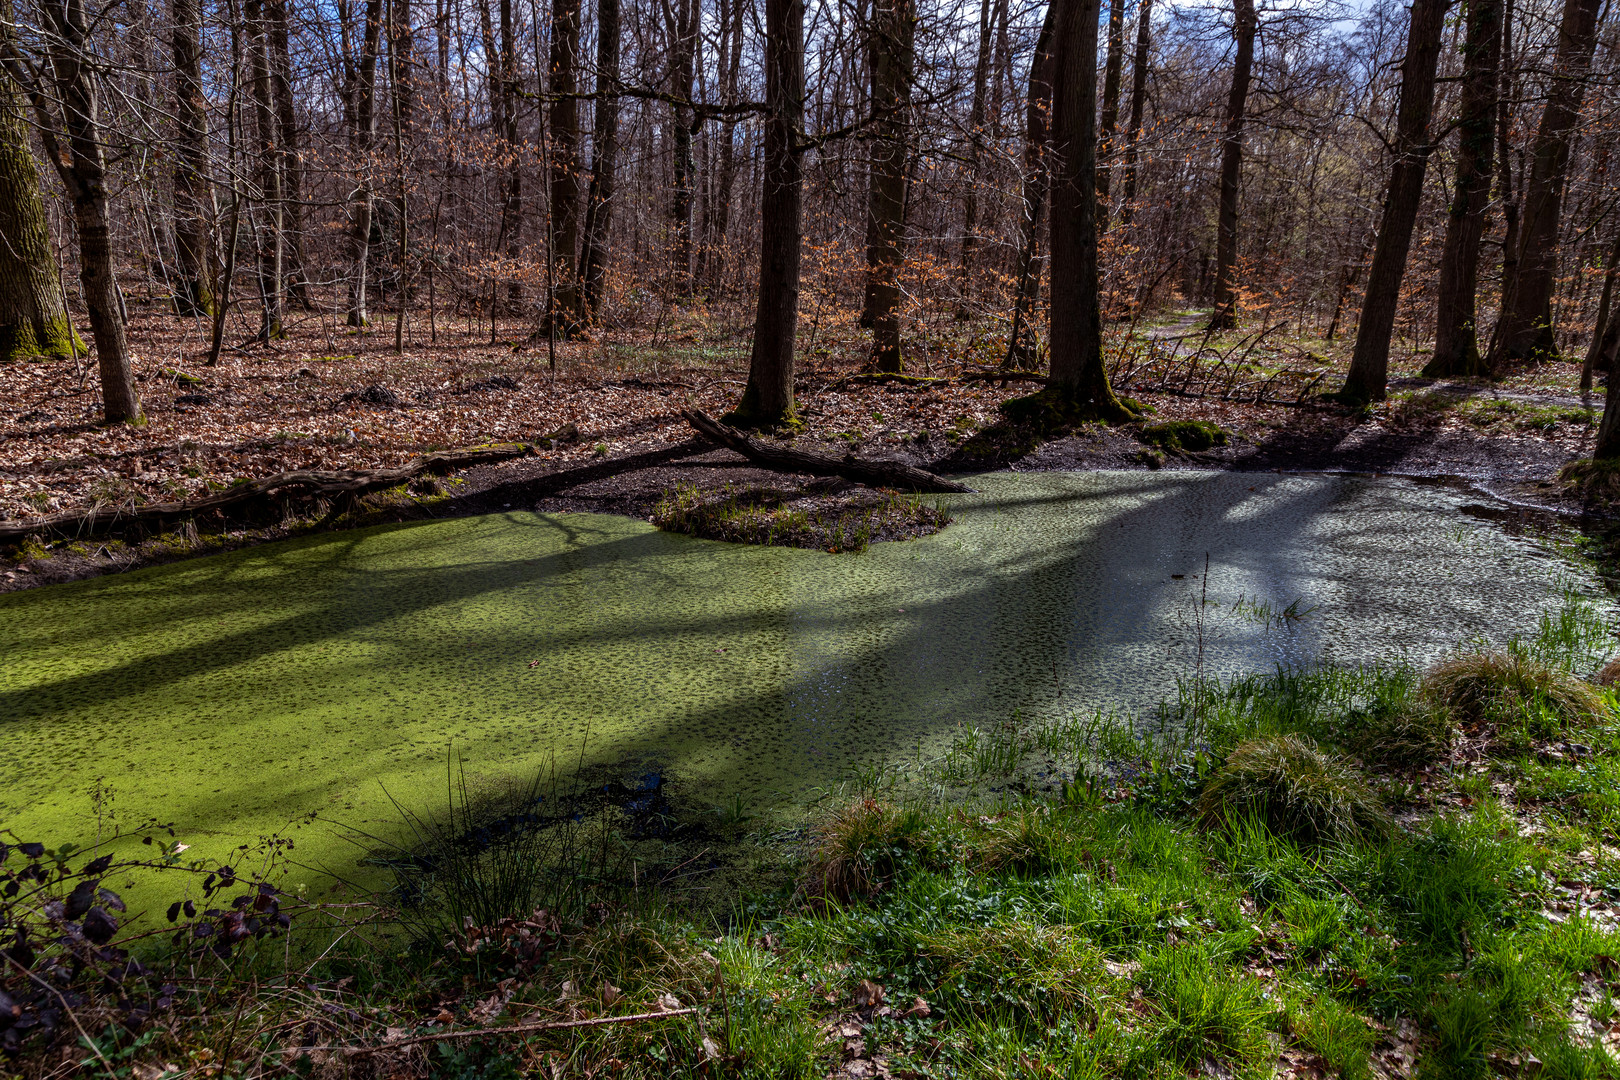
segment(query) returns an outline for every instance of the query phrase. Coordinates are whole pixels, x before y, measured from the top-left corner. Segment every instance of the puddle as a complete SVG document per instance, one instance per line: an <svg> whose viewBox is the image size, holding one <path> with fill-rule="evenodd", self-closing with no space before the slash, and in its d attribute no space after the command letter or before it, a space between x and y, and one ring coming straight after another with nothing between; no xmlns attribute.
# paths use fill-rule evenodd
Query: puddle
<svg viewBox="0 0 1620 1080"><path fill-rule="evenodd" d="M1424 663L1465 637L1531 632L1567 580L1596 591L1596 581L1478 513L1478 495L1391 479L1261 473L1000 473L975 479L980 494L952 499L958 522L939 535L849 555L733 546L657 532L644 523L610 516L516 513L325 534L127 574L0 596L0 722L12 749L0 766L0 825L50 843L88 835L89 791L101 780L121 817L173 820L184 840L209 853L288 828L310 813L377 831L395 820L384 789L409 806L442 804L449 746L462 753L469 773L528 775L553 757L559 770L608 768L629 787L656 771L665 795L687 806L790 807L861 763L907 757L946 740L956 725L1069 713L1102 704L1149 707L1195 670L1227 674L1324 659L1350 663L1401 656ZM300 860L352 872L355 851L321 821L295 829Z"/></svg>

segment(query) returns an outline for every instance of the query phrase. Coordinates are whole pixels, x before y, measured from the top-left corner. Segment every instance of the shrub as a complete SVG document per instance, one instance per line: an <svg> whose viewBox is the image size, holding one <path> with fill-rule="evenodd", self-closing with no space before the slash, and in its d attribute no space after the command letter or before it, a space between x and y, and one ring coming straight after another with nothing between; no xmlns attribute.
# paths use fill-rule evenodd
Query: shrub
<svg viewBox="0 0 1620 1080"><path fill-rule="evenodd" d="M1608 709L1602 691L1572 675L1516 649L1479 651L1463 654L1438 664L1426 674L1421 688L1434 700L1451 709L1459 722L1471 725L1524 725L1540 737L1551 737L1563 727L1596 719Z"/></svg>
<svg viewBox="0 0 1620 1080"><path fill-rule="evenodd" d="M1388 835L1393 826L1388 813L1361 773L1346 760L1322 750L1311 740L1298 734L1261 737L1239 745L1206 785L1196 806L1201 823L1212 826L1252 817L1264 821L1272 831L1302 842L1337 841Z"/></svg>

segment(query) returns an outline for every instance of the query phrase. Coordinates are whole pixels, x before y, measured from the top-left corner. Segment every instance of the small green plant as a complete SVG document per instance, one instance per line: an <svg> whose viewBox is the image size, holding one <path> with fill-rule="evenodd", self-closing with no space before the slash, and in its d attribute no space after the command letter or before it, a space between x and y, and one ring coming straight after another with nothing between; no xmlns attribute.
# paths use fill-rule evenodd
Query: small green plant
<svg viewBox="0 0 1620 1080"><path fill-rule="evenodd" d="M1387 835L1393 827L1388 812L1360 772L1348 761L1322 749L1306 736L1288 734L1261 737L1239 745L1209 780L1197 802L1198 819L1207 826L1225 825L1253 817L1265 822L1273 832L1302 842L1339 841Z"/></svg>

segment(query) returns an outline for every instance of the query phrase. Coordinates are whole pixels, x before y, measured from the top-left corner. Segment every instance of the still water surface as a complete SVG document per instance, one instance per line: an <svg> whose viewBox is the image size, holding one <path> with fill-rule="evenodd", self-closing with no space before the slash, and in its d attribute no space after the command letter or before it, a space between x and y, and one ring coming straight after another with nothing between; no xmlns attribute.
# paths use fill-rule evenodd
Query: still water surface
<svg viewBox="0 0 1620 1080"><path fill-rule="evenodd" d="M727 545L660 533L644 523L611 516L516 513L320 535L123 575L0 597L0 723L10 752L0 759L0 826L52 843L83 834L98 779L123 817L161 816L205 852L282 830L308 813L369 828L392 819L386 792L418 806L440 799L452 744L476 773L528 773L550 757L630 773L657 767L687 803L786 807L860 763L909 756L946 738L956 725L1061 714L1099 706L1147 708L1199 664L1197 610L1205 598L1203 670L1227 673L1315 661L1430 660L1463 638L1530 632L1566 582L1593 584L1540 548L1462 510L1476 497L1436 486L1348 477L1133 472L996 474L973 479L979 494L952 499L957 522L940 535L848 555ZM297 829L304 860L352 863L354 852L320 822ZM1303 619L1266 619L1293 603Z"/></svg>

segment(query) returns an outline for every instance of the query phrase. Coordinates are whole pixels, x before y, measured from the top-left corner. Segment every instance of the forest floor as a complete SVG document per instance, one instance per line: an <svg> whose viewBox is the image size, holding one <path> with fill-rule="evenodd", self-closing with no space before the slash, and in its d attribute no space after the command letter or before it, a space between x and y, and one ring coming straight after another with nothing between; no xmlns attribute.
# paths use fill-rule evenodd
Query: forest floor
<svg viewBox="0 0 1620 1080"><path fill-rule="evenodd" d="M473 469L447 483L396 493L390 513L409 514L408 501L431 502L435 514L487 512L513 505L651 516L669 493L684 486L714 497L759 489L796 506L808 498L825 527L805 533L801 542L824 547L834 515L870 496L858 490L835 498L803 487L812 478L768 473L727 450L605 479L544 498L524 497L524 483L559 468L681 442L692 435L679 410L694 407L718 416L736 403L747 376L747 327L697 308L649 332L608 332L589 342L548 343L514 327L491 343L487 324L441 325L433 342L416 326L399 355L388 324L361 335L312 317L273 345L226 350L218 366L204 367L200 327L145 304L131 309L145 426L104 426L91 362L17 363L0 368L0 522L63 511L189 499L287 470L397 467L428 451L565 434L529 459ZM1579 510L1554 474L1589 445L1602 409L1601 394L1580 395L1576 365L1547 364L1493 383L1436 384L1416 377L1424 356L1396 354L1390 401L1355 411L1323 398L1342 378L1345 346L1267 329L1206 336L1201 312L1186 311L1112 331L1112 372L1117 390L1153 407L1147 422L1210 421L1230 433L1226 445L1188 454L1144 452L1142 426L1088 427L1039 443L1004 431L998 406L1037 387L983 377L1000 359L1002 340L995 326L939 320L918 328L907 366L924 381L880 383L861 378L867 336L845 320L819 319L805 332L797 388L804 446L958 473L988 469L1213 468L1350 471L1453 478L1523 504ZM288 534L290 521L152 542L74 538L17 548L0 577L0 592ZM894 516L881 535L905 535ZM375 521L374 512L339 524Z"/></svg>

